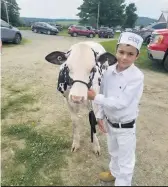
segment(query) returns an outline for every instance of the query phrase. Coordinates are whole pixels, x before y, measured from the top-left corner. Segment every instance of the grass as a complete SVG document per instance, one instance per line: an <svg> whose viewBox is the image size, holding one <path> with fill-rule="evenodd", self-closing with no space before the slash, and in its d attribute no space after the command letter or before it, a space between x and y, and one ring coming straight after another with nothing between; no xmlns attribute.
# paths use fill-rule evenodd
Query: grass
<svg viewBox="0 0 168 187"><path fill-rule="evenodd" d="M18 27L19 30L31 30L31 27Z"/></svg>
<svg viewBox="0 0 168 187"><path fill-rule="evenodd" d="M77 21L58 21L55 23L60 24L64 26L67 26L71 24L76 25L80 23Z"/></svg>
<svg viewBox="0 0 168 187"><path fill-rule="evenodd" d="M67 154L67 149L69 152L70 143L66 138L62 136L58 132L58 135L53 135L44 131L40 132L41 133L37 132L36 128L39 124L38 120L30 120L26 122L17 124L11 124L9 125L5 124L5 119L9 119L11 114L15 114L19 115L19 111L33 112L37 112L40 108L32 110L33 106L37 101L37 97L32 94L28 92L30 88L27 87L23 88L19 88L14 85L7 85L1 84L8 92L8 96L2 99L1 118L3 119L2 124L2 142L1 146L2 156L2 171L1 186L22 186L63 185L63 183L60 174L60 169L66 165L65 154ZM32 106L29 111L27 109L27 105ZM20 148L21 141L23 145Z"/></svg>
<svg viewBox="0 0 168 187"><path fill-rule="evenodd" d="M9 85L8 86L4 85L6 86L8 91L10 91L10 97L9 95L7 99L5 97L2 101L1 114L1 119L5 119L10 113L16 113L21 111L25 111L27 106L27 105L31 105L35 103L36 101L34 95L27 93L28 88L14 88L13 86ZM3 84L2 86L4 86Z"/></svg>
<svg viewBox="0 0 168 187"><path fill-rule="evenodd" d="M149 69L153 71L159 72L163 72L166 73L162 64L156 62L152 62L149 58L148 60L147 47L146 45L142 45L141 52L140 50L140 55L138 59L135 63L139 68L145 69ZM110 41L106 41L101 42L101 43L107 51L111 52L112 54L116 54L116 50L117 40L114 40ZM116 38L120 35L118 34L117 33Z"/></svg>
<svg viewBox="0 0 168 187"><path fill-rule="evenodd" d="M24 148L20 149L12 147L8 144L5 147L5 143L3 143L3 148L7 147L8 149L12 149L14 152L14 156L12 160L5 163L3 163L2 170L2 175L1 182L2 186L12 185L16 186L20 186L55 185L63 185L60 174L59 169L65 165L66 161L64 157L66 151L69 147L69 142L63 138L59 136L51 136L51 134L40 134L32 127L32 123L28 122L27 124L19 124L13 125L8 128L4 129L2 133L3 137L6 136L12 140L13 139L21 140L25 140L25 144Z"/></svg>
<svg viewBox="0 0 168 187"><path fill-rule="evenodd" d="M25 105L29 104L33 104L35 101L34 97L33 96L28 94L24 94L24 95L19 96L13 99L8 100L8 102L4 105L2 106L1 111L1 119L5 119L10 113L15 113L20 111L24 111L26 110Z"/></svg>

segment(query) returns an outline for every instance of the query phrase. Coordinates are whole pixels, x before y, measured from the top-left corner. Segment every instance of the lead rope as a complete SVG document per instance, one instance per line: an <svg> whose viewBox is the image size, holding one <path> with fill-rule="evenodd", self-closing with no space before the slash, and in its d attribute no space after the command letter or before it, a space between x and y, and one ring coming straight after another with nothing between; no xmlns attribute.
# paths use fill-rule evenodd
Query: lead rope
<svg viewBox="0 0 168 187"><path fill-rule="evenodd" d="M89 116L89 120L91 128L91 141L93 144L93 134L96 133L96 129L97 121L93 110L92 101L89 101L90 105L88 106L90 106L89 111L90 109ZM96 69L93 74L93 75L91 83L93 81L95 74L97 70L98 69ZM99 67L97 63L96 62L96 66L98 66ZM91 84L90 89L92 86Z"/></svg>
<svg viewBox="0 0 168 187"><path fill-rule="evenodd" d="M89 120L91 128L91 141L93 144L93 134L96 133L96 127L97 123L95 115L93 109L92 105L92 101L89 101L89 111L90 109L89 116Z"/></svg>

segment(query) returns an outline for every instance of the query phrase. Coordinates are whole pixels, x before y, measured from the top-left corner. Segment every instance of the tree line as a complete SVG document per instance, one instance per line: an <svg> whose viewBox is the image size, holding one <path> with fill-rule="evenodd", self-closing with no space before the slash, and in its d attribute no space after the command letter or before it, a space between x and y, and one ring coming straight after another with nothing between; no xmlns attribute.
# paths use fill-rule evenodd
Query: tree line
<svg viewBox="0 0 168 187"><path fill-rule="evenodd" d="M83 3L78 8L79 12L77 15L80 19L79 23L82 24L87 25L85 24L95 27L96 27L98 23L99 26L105 26L114 27L119 25L125 28L132 28L134 27L138 17L136 13L137 9L134 3L129 3L131 4L126 5L125 0L83 0ZM16 1L17 0L1 0L1 19L8 22L8 20L6 10L8 11L9 22L14 26L18 26L23 25L23 24L20 18L20 12L19 14L20 9Z"/></svg>

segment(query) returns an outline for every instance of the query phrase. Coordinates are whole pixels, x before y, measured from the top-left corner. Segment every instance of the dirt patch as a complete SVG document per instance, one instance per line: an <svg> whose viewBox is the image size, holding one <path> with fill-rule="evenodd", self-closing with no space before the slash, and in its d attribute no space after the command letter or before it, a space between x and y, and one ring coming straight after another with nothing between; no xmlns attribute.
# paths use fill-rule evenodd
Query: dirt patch
<svg viewBox="0 0 168 187"><path fill-rule="evenodd" d="M61 94L56 91L56 84L59 67L53 65L48 63L44 60L45 56L50 52L56 50L67 50L70 46L72 44L84 39L59 37L51 38L48 40L46 36L42 38L40 37L24 46L17 46L10 48L4 48L2 55L2 97L4 102L7 102L10 96L15 93L16 96L23 92L22 88L28 88L28 92L38 98L38 101L33 104L28 106L27 110L19 111L15 116L12 110L2 121L2 128L14 124L23 123L27 121L34 121L33 125L37 132L47 132L51 134L59 134L63 137L67 137L71 142L72 138L72 129L69 112L66 103ZM140 113L137 122L137 159L134 178L133 179L133 185L168 185L168 160L166 159L168 154L168 148L167 144L168 140L167 132L168 110L168 99L167 95L168 87L168 75L163 73L155 72L148 70L142 70L145 75L145 82L144 93L140 105ZM76 153L70 153L70 146L66 156L67 165L59 170L64 185L102 185L98 179L99 172L108 169L109 159L105 135L98 132L98 137L100 141L101 151L100 157L97 157L92 153L90 139L90 128L86 114L81 123L81 149ZM40 170L40 174L45 180L35 184L43 184L44 181L46 185L55 185L52 179L56 176L56 172L52 167L47 169L46 179L44 172L48 166L44 166L44 168ZM13 139L10 139L10 141L19 145L22 147L20 143ZM6 159L11 159L6 155L10 155L12 153L5 153L4 149L3 149ZM12 85L13 93L6 85Z"/></svg>

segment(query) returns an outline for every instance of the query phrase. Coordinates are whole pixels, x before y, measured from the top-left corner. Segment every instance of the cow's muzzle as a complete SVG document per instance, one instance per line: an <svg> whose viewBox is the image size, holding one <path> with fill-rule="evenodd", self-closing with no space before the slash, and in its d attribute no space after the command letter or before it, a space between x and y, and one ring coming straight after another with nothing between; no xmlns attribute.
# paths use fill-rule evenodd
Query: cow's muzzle
<svg viewBox="0 0 168 187"><path fill-rule="evenodd" d="M79 104L84 102L84 97L82 96L83 97L79 96L72 96L71 94L70 99L73 103Z"/></svg>

